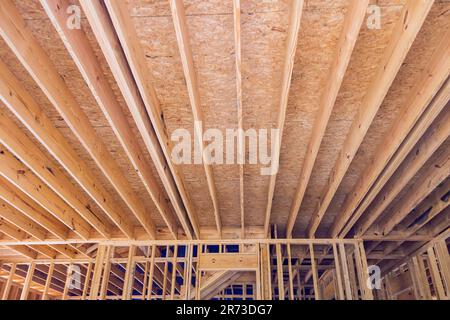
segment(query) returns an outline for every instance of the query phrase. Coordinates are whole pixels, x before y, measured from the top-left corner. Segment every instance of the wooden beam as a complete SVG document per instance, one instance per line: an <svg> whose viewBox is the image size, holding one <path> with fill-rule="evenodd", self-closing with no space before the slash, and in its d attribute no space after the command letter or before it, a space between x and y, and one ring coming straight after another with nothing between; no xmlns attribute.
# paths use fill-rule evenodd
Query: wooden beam
<svg viewBox="0 0 450 320"><path fill-rule="evenodd" d="M239 167L239 197L242 237L245 238L245 215L244 204L245 206L244 197L244 165L245 155L243 121L242 92L242 76L241 33L241 11L240 0L233 0L234 45L235 55L236 95L236 101L238 120L238 139L237 156Z"/></svg>
<svg viewBox="0 0 450 320"><path fill-rule="evenodd" d="M405 239L410 239L410 236L427 225L432 220L438 215L445 215L445 211L450 212L447 208L450 204L450 200L445 199L450 190L450 176L445 181L438 186L434 192L430 195L416 207L413 210L410 214L408 214L396 228L396 232L398 232L405 236Z"/></svg>
<svg viewBox="0 0 450 320"><path fill-rule="evenodd" d="M257 255L253 253L243 253L239 254L235 253L204 253L199 256L199 270L205 271L224 270L248 270L252 271L257 269L258 265Z"/></svg>
<svg viewBox="0 0 450 320"><path fill-rule="evenodd" d="M3 111L0 111L0 142L4 145L22 162L28 167L60 197L68 204L84 219L101 234L105 237L109 237L111 232L110 226L101 221L89 208L91 207L90 202L69 180L50 157L44 154L32 140L10 119L6 115Z"/></svg>
<svg viewBox="0 0 450 320"><path fill-rule="evenodd" d="M276 172L271 172L269 183L266 209L265 213L264 228L266 235L269 231L271 214L277 174L279 167L280 156L282 139L288 102L292 75L297 47L298 37L304 2L303 0L293 0L291 3L289 23L288 33L287 33L284 63L282 74L280 99L279 102L278 117L276 127L279 131L278 137L271 137L271 139L277 139L276 143L273 144L271 169Z"/></svg>
<svg viewBox="0 0 450 320"><path fill-rule="evenodd" d="M57 238L61 240L67 240L68 236L68 228L50 214L48 213L24 193L14 187L6 180L0 176L0 198L21 213L48 231Z"/></svg>
<svg viewBox="0 0 450 320"><path fill-rule="evenodd" d="M5 148L0 143L0 174L12 184L13 184L53 215L56 218L84 239L89 238L91 226L82 219L77 212L76 212L52 191L42 180L37 177Z"/></svg>
<svg viewBox="0 0 450 320"><path fill-rule="evenodd" d="M206 154L204 151L205 147L201 125L204 119L200 101L200 95L198 91L197 77L194 64L190 43L189 33L184 11L184 5L183 0L170 0L170 4L175 31L185 78L194 120L195 139L198 139L208 186L214 210L214 217L218 233L222 234L222 224L220 216L218 199L217 194L217 190L214 179L212 167Z"/></svg>
<svg viewBox="0 0 450 320"><path fill-rule="evenodd" d="M12 264L10 269L8 278L4 287L2 296L2 300L8 300L8 299L15 274L17 265L14 263Z"/></svg>
<svg viewBox="0 0 450 320"><path fill-rule="evenodd" d="M356 237L361 237L381 215L388 206L413 177L423 166L448 137L450 133L450 114L446 113L441 119L430 128L430 133L423 137L419 144L414 147L404 161L402 165L396 174L396 179L388 183L371 204L370 209L368 206L369 200L374 198L374 195L367 196L371 199L364 199L364 204L358 208L355 214L355 218L362 215L363 211L368 208L366 213L355 225L355 233ZM444 89L450 97L450 82L447 82ZM351 224L349 221L349 225L344 230L343 234L347 231ZM442 105L445 105L444 100ZM378 186L374 188L378 189ZM352 218L352 221L356 219Z"/></svg>
<svg viewBox="0 0 450 320"><path fill-rule="evenodd" d="M424 179L420 185L410 187L409 192L390 212L386 214L384 219L377 225L376 229L380 231L384 235L388 234L429 194L443 181L448 177L450 170L450 150L446 150L436 161L434 166L427 170L428 175L423 175Z"/></svg>
<svg viewBox="0 0 450 320"><path fill-rule="evenodd" d="M46 239L47 235L47 231L30 219L22 215L16 210L8 204L2 200L0 200L0 217L6 220L10 223L13 224L21 230L33 236L40 240Z"/></svg>
<svg viewBox="0 0 450 320"><path fill-rule="evenodd" d="M326 212L328 207L359 148L370 126L409 50L425 19L434 1L424 0L408 0L405 5L396 25L392 33L392 37L385 51L377 72L370 85L354 119L346 139L332 171L328 182L324 189L318 208L314 213L307 229L307 234L310 238L314 236L320 223Z"/></svg>
<svg viewBox="0 0 450 320"><path fill-rule="evenodd" d="M343 288L342 275L341 266L339 261L339 257L337 245L333 243L333 250L334 262L336 273L336 279L338 287L337 298L337 299L341 300L345 300L345 296Z"/></svg>
<svg viewBox="0 0 450 320"><path fill-rule="evenodd" d="M108 246L106 250L105 257L104 267L101 285L99 295L99 299L101 300L105 300L107 293L108 289L108 285L110 281L111 268L111 264L110 259L115 256L114 255L114 247L112 246Z"/></svg>
<svg viewBox="0 0 450 320"><path fill-rule="evenodd" d="M443 35L440 46L436 50L430 62L423 72L423 76L418 80L411 91L396 120L379 145L374 158L366 168L358 182L348 196L331 229L331 237L336 237L341 231L350 218L352 218L351 222L356 221L362 213L361 211L352 217L352 214L367 194L369 190L374 194L381 190L383 183L378 183L375 190L370 190L388 164L394 155L398 158L404 159L413 147L414 143L410 143L408 148L400 148L401 144L405 142L405 139L410 139L417 142L421 136L408 137L408 135L423 114L426 118L430 113L426 114L426 110L433 98L447 79L450 72L450 33L448 29ZM436 112L431 112L431 118L435 118L444 107L445 103L434 104L430 107L437 106ZM398 165L388 171L391 174L385 174L383 180L384 184L402 161L397 161ZM351 223L346 229L343 235L347 233L353 223Z"/></svg>
<svg viewBox="0 0 450 320"><path fill-rule="evenodd" d="M122 174L120 169L107 149L90 124L89 120L77 102L50 59L27 27L25 22L18 11L10 0L0 2L0 33L11 49L16 55L33 78L64 119L93 159L131 210L137 216L143 216L147 214L141 200L137 196L128 182ZM120 223L123 232L132 237L131 225L127 224L127 219L115 210L112 216L115 222ZM97 203L101 206L111 198L102 192L104 196ZM88 189L92 190L92 183ZM155 232L150 235L154 237Z"/></svg>
<svg viewBox="0 0 450 320"><path fill-rule="evenodd" d="M436 256L442 275L442 279L444 283L446 288L447 296L450 296L450 258L446 242L445 240L441 240L435 243L434 247L436 252Z"/></svg>
<svg viewBox="0 0 450 320"><path fill-rule="evenodd" d="M172 162L171 157L172 142L169 137L161 108L155 91L152 85L153 79L133 23L130 15L127 3L122 1L106 1L104 6L98 1L80 1L83 7L96 37L123 95L128 103L128 107L159 174L180 222L188 237L193 238L191 226L195 235L199 238L199 228L197 215L187 192L181 169Z"/></svg>
<svg viewBox="0 0 450 320"><path fill-rule="evenodd" d="M124 149L130 161L150 196L173 236L177 238L177 224L168 205L165 198L165 194L158 185L152 174L152 169L149 163L146 159L124 114L107 79L83 29L73 29L68 27L67 22L69 15L67 9L72 3L67 0L41 0L41 3L55 28L58 32L72 58L76 64L97 102L119 141ZM134 212L138 220L147 232L150 234L154 233L155 225L151 219L150 215L144 210L136 210Z"/></svg>
<svg viewBox="0 0 450 320"><path fill-rule="evenodd" d="M368 0L352 0L349 4L333 61L330 68L329 74L319 105L313 129L302 166L298 184L290 210L287 225L287 229L286 233L288 238L292 237L292 233L299 210L313 169L326 128L346 71L363 22L366 14Z"/></svg>

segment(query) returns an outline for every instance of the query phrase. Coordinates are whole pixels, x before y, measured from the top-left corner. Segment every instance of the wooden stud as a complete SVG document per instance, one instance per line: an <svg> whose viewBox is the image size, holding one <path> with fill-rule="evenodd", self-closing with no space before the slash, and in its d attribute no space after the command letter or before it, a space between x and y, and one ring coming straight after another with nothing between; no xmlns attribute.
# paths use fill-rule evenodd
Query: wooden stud
<svg viewBox="0 0 450 320"><path fill-rule="evenodd" d="M344 285L346 296L346 300L351 300L353 299L351 287L350 282L349 272L347 262L347 256L345 250L345 245L342 243L340 243L339 246L340 255L342 264L343 273Z"/></svg>
<svg viewBox="0 0 450 320"><path fill-rule="evenodd" d="M178 247L176 244L174 247L172 263L172 273L171 284L170 299L173 300L174 300L175 289L176 283L177 265Z"/></svg>
<svg viewBox="0 0 450 320"><path fill-rule="evenodd" d="M33 175L27 167L26 167L1 145L0 146L0 174L6 179L51 213L54 217L58 219L77 234L84 239L88 239L90 232L90 225L83 220L77 213L60 198L40 179Z"/></svg>
<svg viewBox="0 0 450 320"><path fill-rule="evenodd" d="M135 264L134 257L136 253L136 246L132 245L129 248L128 258L127 260L125 277L124 279L123 292L122 299L125 300L130 300L132 295L134 281L135 269Z"/></svg>
<svg viewBox="0 0 450 320"><path fill-rule="evenodd" d="M16 266L18 266L14 263L12 263L10 268L9 275L6 282L3 292L2 296L2 300L8 300L11 289L13 282L14 277L16 272Z"/></svg>
<svg viewBox="0 0 450 320"><path fill-rule="evenodd" d="M97 250L97 254L95 262L93 275L92 278L90 294L90 300L97 300L98 298L100 287L100 283L102 275L104 257L106 252L106 246L102 245L99 245Z"/></svg>
<svg viewBox="0 0 450 320"><path fill-rule="evenodd" d="M292 258L291 253L291 249L290 244L287 244L288 263L288 267L289 285L289 298L290 300L294 300L294 285L293 281L292 264L291 260Z"/></svg>
<svg viewBox="0 0 450 320"><path fill-rule="evenodd" d="M52 283L52 279L55 265L52 261L49 265L49 267L47 273L47 278L45 284L44 290L42 294L42 300L48 300L48 294L50 287Z"/></svg>
<svg viewBox="0 0 450 320"><path fill-rule="evenodd" d="M33 277L36 265L36 263L35 262L31 262L29 265L25 280L23 286L22 291L20 296L20 300L27 300L31 285L32 280L33 282Z"/></svg>
<svg viewBox="0 0 450 320"><path fill-rule="evenodd" d="M318 282L319 281L318 277L316 261L315 262L314 249L312 242L309 246L310 251L311 265L312 275L313 279L314 293L315 300L321 300L321 295Z"/></svg>
<svg viewBox="0 0 450 320"><path fill-rule="evenodd" d="M338 287L338 292L337 296L339 300L345 300L345 296L343 287L342 276L341 265L340 267L338 248L336 244L337 243L333 243L333 249L334 261L336 273L336 279Z"/></svg>
<svg viewBox="0 0 450 320"><path fill-rule="evenodd" d="M148 283L148 287L147 300L151 300L152 298L153 285L154 277L155 260L156 254L156 247L154 244L152 247L152 253L150 265L150 271Z"/></svg>
<svg viewBox="0 0 450 320"><path fill-rule="evenodd" d="M284 281L283 266L283 262L281 248L281 244L277 243L276 246L276 252L277 268L278 288L278 294L279 300L285 300Z"/></svg>
<svg viewBox="0 0 450 320"><path fill-rule="evenodd" d="M87 295L88 297L89 283L92 272L93 263L89 261L88 266L86 273L85 280L83 288L82 296L81 298L82 300L86 300Z"/></svg>
<svg viewBox="0 0 450 320"><path fill-rule="evenodd" d="M109 281L110 281L111 265L110 259L114 257L114 247L109 245L106 249L104 267L101 286L99 295L101 300L105 300L107 294Z"/></svg>
<svg viewBox="0 0 450 320"><path fill-rule="evenodd" d="M434 251L434 248L431 246L427 249L428 263L430 269L430 273L432 277L433 285L438 299L444 300L446 299L446 295L444 289L442 279L437 265L436 258Z"/></svg>

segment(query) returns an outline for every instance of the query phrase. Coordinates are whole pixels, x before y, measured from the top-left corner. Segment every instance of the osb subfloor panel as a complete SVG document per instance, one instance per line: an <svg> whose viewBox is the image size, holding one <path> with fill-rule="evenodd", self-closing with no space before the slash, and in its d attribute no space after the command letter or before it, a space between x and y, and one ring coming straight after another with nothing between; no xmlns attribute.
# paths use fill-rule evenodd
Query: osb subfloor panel
<svg viewBox="0 0 450 320"><path fill-rule="evenodd" d="M277 224L282 232L286 223L307 146L318 109L318 105L335 51L347 8L348 0L307 0L304 5L284 131L280 165L273 202L272 223ZM276 1L242 0L241 32L242 36L243 119L244 129L269 129L275 126L279 108L280 86L289 16L289 1ZM212 0L185 0L185 7L204 120L204 128L237 129L236 88L232 1ZM375 1L381 7L381 30L371 30L363 25L324 137L319 153L298 217L294 232L294 236L302 236L322 193L353 119L369 86L403 5L403 0ZM169 133L178 128L183 128L193 132L193 119L168 0L127 0L130 5L131 15L146 56ZM376 153L377 148L392 125L410 90L433 53L442 31L449 27L450 2L436 1L357 154L339 188L319 229L319 235L325 235L346 197ZM16 3L31 29L53 61L90 120L98 135L108 148L158 226L165 225L153 203L73 62L37 0L17 1ZM6 62L52 120L92 169L93 173L112 195L120 208L130 216L130 212L62 119L4 43L0 41L0 58ZM239 173L237 165L213 165L213 171L218 193L219 209L224 226L240 226L239 191ZM244 176L245 210L245 224L252 226L262 226L266 207L269 177L260 175L261 165L245 165ZM202 165L181 165L188 191L202 226L214 226L213 207ZM85 19L82 26L89 36L104 70L143 150L145 149L127 108ZM162 185L152 164L153 175L161 189ZM92 203L93 208L100 214L100 210ZM151 162L149 155L145 151L145 157Z"/></svg>

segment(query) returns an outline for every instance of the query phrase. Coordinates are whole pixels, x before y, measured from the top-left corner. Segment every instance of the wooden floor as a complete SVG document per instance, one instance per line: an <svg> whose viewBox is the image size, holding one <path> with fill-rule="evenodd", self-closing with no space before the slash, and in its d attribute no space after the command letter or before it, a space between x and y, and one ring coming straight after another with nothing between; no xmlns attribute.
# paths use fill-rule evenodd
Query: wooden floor
<svg viewBox="0 0 450 320"><path fill-rule="evenodd" d="M450 1L444 0L58 0L0 0L0 295L3 300L194 299L255 300L265 299L295 300L450 299L450 200ZM180 131L189 136L191 144L183 152L183 161L176 160ZM232 146L222 143L231 131Z"/></svg>

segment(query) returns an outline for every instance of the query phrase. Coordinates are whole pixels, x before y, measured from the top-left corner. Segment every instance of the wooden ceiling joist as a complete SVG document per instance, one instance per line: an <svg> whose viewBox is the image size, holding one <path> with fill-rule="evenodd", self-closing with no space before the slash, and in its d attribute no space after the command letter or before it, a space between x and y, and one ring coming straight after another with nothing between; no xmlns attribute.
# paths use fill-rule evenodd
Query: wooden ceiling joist
<svg viewBox="0 0 450 320"><path fill-rule="evenodd" d="M46 117L43 111L21 85L11 72L0 61L0 97L2 101L21 121L71 175L106 213L127 236L132 237L133 231L126 218L116 210L112 200L101 184L96 182L93 175L88 168L85 162L81 159L59 131L55 128L50 119ZM38 157L41 153L36 154Z"/></svg>
<svg viewBox="0 0 450 320"><path fill-rule="evenodd" d="M32 34L27 28L26 24L11 1L2 1L0 7L0 32L2 36L41 89L61 115L110 182L136 217L142 217L148 215L139 198L132 189L130 184L122 174L116 162L112 160L113 158L99 138L90 124L89 120L60 76L50 59ZM126 225L126 219L117 213L115 221L119 222L128 236L133 237L133 231L130 225ZM149 234L154 239L156 232L154 224L150 222L153 226Z"/></svg>
<svg viewBox="0 0 450 320"><path fill-rule="evenodd" d="M399 223L431 192L442 182L449 176L450 168L450 150L446 150L436 161L434 166L424 175L425 179L419 186L413 186L407 196L392 209L392 214L386 213L386 218L377 225L376 229L380 231L384 235L389 234L394 228Z"/></svg>
<svg viewBox="0 0 450 320"><path fill-rule="evenodd" d="M58 220L48 213L24 193L21 192L6 180L0 176L0 198L23 215L42 227L58 239L64 240L68 238L68 231L69 229Z"/></svg>
<svg viewBox="0 0 450 320"><path fill-rule="evenodd" d="M245 217L244 186L244 161L245 150L243 132L243 117L242 94L242 76L241 31L241 9L240 0L233 0L233 22L234 40L236 85L236 100L238 120L238 144L237 149L239 168L239 201L241 225L241 229L242 237L245 237Z"/></svg>
<svg viewBox="0 0 450 320"><path fill-rule="evenodd" d="M361 217L355 225L355 236L360 236L364 234L378 217L380 217L389 204L394 200L412 178L441 145L443 144L450 134L450 114L446 113L441 120L430 128L432 130L429 135L423 137L423 141L418 144L414 148L406 158L402 166L401 173L397 173L395 181L389 182L372 203L371 207L361 216L361 211L366 208L359 207L357 214ZM450 94L450 84L447 84L445 88Z"/></svg>
<svg viewBox="0 0 450 320"><path fill-rule="evenodd" d="M36 238L41 240L45 240L47 236L48 231L44 229L40 226L30 219L24 216L4 201L0 199L0 217L8 221L13 224L18 228L28 233L32 236Z"/></svg>
<svg viewBox="0 0 450 320"><path fill-rule="evenodd" d="M130 85L130 89L121 89L134 91L132 85L135 81L142 99L138 97L136 107L130 109L140 132L150 149L150 142L157 144L154 137L156 135L163 154L154 157L154 162L176 211L178 218L189 238L200 237L198 215L187 192L182 170L171 161L172 142L169 137L163 113L156 92L152 85L154 81L147 62L141 45L130 15L126 14L129 9L125 2L117 1L105 1L106 5L120 43L118 43L116 37L110 37L103 47L111 68L115 70L117 66L121 71L129 67L134 77L134 82L126 75L125 82ZM124 60L120 50L120 56L114 48L120 45L126 57ZM102 36L98 32L94 32L100 40ZM116 55L108 58L111 53ZM142 100L145 106L140 106ZM115 71L116 78L119 71ZM119 86L122 81L118 79ZM107 29L103 34L108 34ZM104 41L99 41L101 46ZM107 26L102 22L102 26Z"/></svg>
<svg viewBox="0 0 450 320"><path fill-rule="evenodd" d="M84 220L68 205L51 190L42 180L37 177L23 164L8 151L4 146L0 144L0 174L11 183L35 201L68 227L84 239L88 239L92 228L88 223Z"/></svg>
<svg viewBox="0 0 450 320"><path fill-rule="evenodd" d="M286 234L288 238L292 237L292 233L296 220L308 183L310 179L323 137L325 133L329 119L350 60L355 45L359 34L360 29L365 17L368 3L368 1L352 0L349 5L337 47L336 53L331 65L328 78L326 82L324 92L319 103L318 112L305 157L302 167L297 187L288 217Z"/></svg>
<svg viewBox="0 0 450 320"><path fill-rule="evenodd" d="M37 252L34 250L29 248L29 247L21 245L18 245L14 246L8 246L9 248L23 256L29 259L36 259L37 257Z"/></svg>
<svg viewBox="0 0 450 320"><path fill-rule="evenodd" d="M264 229L267 235L269 231L273 199L275 189L277 173L279 168L280 155L283 132L290 89L292 75L297 47L298 38L303 10L304 0L293 0L291 4L288 33L287 33L284 63L282 74L281 91L279 103L278 116L276 124L276 128L279 129L279 137L271 137L279 140L272 144L274 147L272 159L272 170L276 170L270 176L264 222Z"/></svg>
<svg viewBox="0 0 450 320"><path fill-rule="evenodd" d="M166 201L164 192L160 189L151 173L152 171L149 163L145 158L141 149L137 142L124 114L104 74L86 35L82 29L69 29L66 22L69 16L65 8L70 6L70 1L58 0L53 1L47 0L43 0L41 3L50 19L57 30L71 56L77 65L86 82L91 90L105 116L108 120L118 139L121 143L135 169L172 234L176 239L177 235L177 224L172 214L170 207ZM154 233L155 226L148 213L143 210L136 211L137 218L146 231L150 234Z"/></svg>
<svg viewBox="0 0 450 320"><path fill-rule="evenodd" d="M354 119L346 139L333 168L327 184L321 196L318 208L314 213L307 229L307 236L313 238L346 172L357 152L372 122L400 68L422 25L433 3L432 1L424 0L408 0L405 5L392 34L390 41L379 64L378 70L372 81L360 106Z"/></svg>
<svg viewBox="0 0 450 320"><path fill-rule="evenodd" d="M2 218L0 218L0 231L10 237L16 240L20 241L26 238L26 233L19 228L18 228L14 225L6 220Z"/></svg>
<svg viewBox="0 0 450 320"><path fill-rule="evenodd" d="M190 43L189 33L184 10L184 5L183 0L170 0L170 4L173 22L185 78L194 121L194 131L195 139L197 139L200 147L201 156L206 176L208 186L214 210L214 217L218 233L222 234L222 224L219 210L219 206L214 176L211 164L205 152L204 152L206 145L203 139L202 124L204 120L200 99L200 95L198 91L197 77Z"/></svg>
<svg viewBox="0 0 450 320"><path fill-rule="evenodd" d="M50 157L46 156L30 138L10 119L6 116L4 112L0 111L0 142L4 145L22 162L29 168L56 193L77 212L84 219L101 234L108 239L111 233L111 227L107 224L101 221L93 212L89 210L90 206L89 201L86 197L81 194L58 167ZM0 62L0 72L4 70Z"/></svg>
<svg viewBox="0 0 450 320"><path fill-rule="evenodd" d="M425 111L442 84L446 81L450 73L450 43L448 40L450 36L450 31L443 32L441 44L436 51L432 59L427 67L423 72L424 76L419 79L413 89L392 127L387 133L384 140L380 145L375 158L366 169L363 175L347 198L341 211L336 218L334 224L331 229L331 238L338 235L352 216L352 214L388 163ZM405 154L396 156L401 158L400 163L406 156L412 147L400 150ZM437 112L431 113L437 116L446 103L437 104ZM398 168L394 168L389 171L392 172ZM382 187L377 185L378 191ZM420 138L415 136L416 141ZM356 215L354 219L360 218Z"/></svg>

